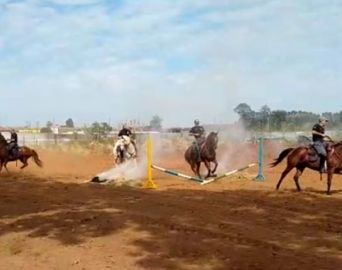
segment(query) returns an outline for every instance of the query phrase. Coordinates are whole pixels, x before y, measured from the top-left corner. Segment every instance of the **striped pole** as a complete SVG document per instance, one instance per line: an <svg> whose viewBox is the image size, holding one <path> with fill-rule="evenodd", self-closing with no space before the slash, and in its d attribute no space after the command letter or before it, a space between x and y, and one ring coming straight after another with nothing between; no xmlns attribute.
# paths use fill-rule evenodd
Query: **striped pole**
<svg viewBox="0 0 342 270"><path fill-rule="evenodd" d="M223 178L227 177L236 173L247 169L252 167L256 165L257 164L253 163L251 164L250 164L242 168L234 170L231 171L217 177L209 180L206 180L202 181L201 185L203 185L208 184Z"/></svg>
<svg viewBox="0 0 342 270"><path fill-rule="evenodd" d="M152 165L152 169L153 168L160 171L164 172L171 175L176 176L190 180L202 183L203 181L203 180L196 177L192 177L175 171L170 170L154 165Z"/></svg>

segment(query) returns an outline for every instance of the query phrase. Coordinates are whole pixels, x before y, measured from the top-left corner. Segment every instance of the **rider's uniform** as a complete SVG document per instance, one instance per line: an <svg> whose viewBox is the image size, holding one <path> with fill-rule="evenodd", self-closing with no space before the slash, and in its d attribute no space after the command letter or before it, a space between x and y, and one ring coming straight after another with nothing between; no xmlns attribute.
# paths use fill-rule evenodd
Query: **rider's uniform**
<svg viewBox="0 0 342 270"><path fill-rule="evenodd" d="M196 148L198 153L199 159L200 161L200 147L203 143L205 140L205 131L203 127L199 125L195 125L197 126L192 127L189 132L191 135L192 133L195 138L194 144Z"/></svg>
<svg viewBox="0 0 342 270"><path fill-rule="evenodd" d="M12 131L11 134L10 142L9 144L9 148L11 155L16 156L18 152L19 149L18 144L18 136L16 132Z"/></svg>
<svg viewBox="0 0 342 270"><path fill-rule="evenodd" d="M313 146L318 154L320 158L320 172L324 172L325 164L327 156L327 153L324 141L325 128L321 125L319 124L315 124L312 129L314 131L318 132L323 135L312 134L313 144Z"/></svg>

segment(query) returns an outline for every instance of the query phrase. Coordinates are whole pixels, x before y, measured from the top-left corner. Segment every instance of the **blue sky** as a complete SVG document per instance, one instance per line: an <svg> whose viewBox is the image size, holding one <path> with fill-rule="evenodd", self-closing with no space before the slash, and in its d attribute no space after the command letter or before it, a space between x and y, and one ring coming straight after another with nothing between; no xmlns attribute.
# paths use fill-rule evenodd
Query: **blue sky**
<svg viewBox="0 0 342 270"><path fill-rule="evenodd" d="M272 109L307 110L318 112L342 110L340 98L342 91L342 2L338 0L189 0L119 0L36 0L16 1L0 0L0 96L1 104L0 125L13 125L24 124L28 121L44 123L53 119L61 123L70 116L78 123L109 120L116 124L129 119L138 119L146 122L155 114L159 114L164 120L165 125L190 125L195 117L205 122L232 122L237 118L232 109L241 102L246 102L256 109L267 103Z"/></svg>

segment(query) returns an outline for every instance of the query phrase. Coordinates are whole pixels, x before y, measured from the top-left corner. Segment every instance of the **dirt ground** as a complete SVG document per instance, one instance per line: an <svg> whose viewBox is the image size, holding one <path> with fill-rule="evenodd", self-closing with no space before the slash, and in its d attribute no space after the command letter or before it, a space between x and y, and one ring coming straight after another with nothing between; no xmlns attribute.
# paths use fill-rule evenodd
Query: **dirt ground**
<svg viewBox="0 0 342 270"><path fill-rule="evenodd" d="M332 196L325 195L326 181L320 181L318 174L307 170L301 179L302 193L296 192L291 173L278 193L273 190L285 163L274 169L265 168L266 182L257 182L253 180L258 168L252 168L241 174L204 186L158 172L153 172L158 189L154 190L83 183L112 165L107 155L94 155L38 150L46 166L42 170L32 164L22 172L12 164L10 174L2 173L0 179L0 269L62 269L118 269L122 270L165 269L185 270L274 269L337 269L342 263L342 176L334 176ZM221 171L236 168L256 160L256 145L225 158L225 151L221 151ZM174 154L154 161L159 165L189 173L181 154ZM267 146L266 159L268 163L280 150L280 146ZM231 154L239 148L231 146Z"/></svg>

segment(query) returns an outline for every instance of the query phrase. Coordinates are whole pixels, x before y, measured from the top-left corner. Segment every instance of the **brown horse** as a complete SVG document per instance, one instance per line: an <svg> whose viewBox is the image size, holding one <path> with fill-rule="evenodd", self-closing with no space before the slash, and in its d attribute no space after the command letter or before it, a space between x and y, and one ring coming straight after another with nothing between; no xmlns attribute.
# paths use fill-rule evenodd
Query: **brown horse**
<svg viewBox="0 0 342 270"><path fill-rule="evenodd" d="M4 136L0 133L0 173L5 162L7 163L9 158L9 155L8 144Z"/></svg>
<svg viewBox="0 0 342 270"><path fill-rule="evenodd" d="M279 156L274 162L270 164L272 168L276 166L280 163L287 157L287 167L283 172L280 178L276 187L276 190L278 190L283 180L292 169L296 168L296 173L294 179L298 191L302 191L299 183L299 179L306 167L316 171L320 170L319 158L316 152L312 146L301 146L296 148L288 148L282 151ZM327 146L327 171L328 175L327 184L327 194L330 195L331 193L331 185L334 172L336 174L341 173L342 169L342 142L334 144L330 142Z"/></svg>
<svg viewBox="0 0 342 270"><path fill-rule="evenodd" d="M28 147L24 146L19 148L19 150L18 154L15 158L11 157L8 148L8 144L5 138L1 135L0 138L0 172L1 172L3 165L7 171L8 173L7 164L9 162L11 162L15 161L20 160L22 164L21 169L22 169L28 166L28 160L32 157L37 166L42 167L43 163L40 159L36 151Z"/></svg>
<svg viewBox="0 0 342 270"><path fill-rule="evenodd" d="M217 176L214 174L217 168L218 164L216 157L216 151L218 143L218 132L211 132L207 137L205 141L201 147L200 145L200 152L194 144L187 149L184 156L186 160L190 165L192 170L197 177L201 178L200 171L200 166L203 161L208 171L206 178ZM211 161L215 164L214 170L211 170ZM200 159L198 156L200 153Z"/></svg>

